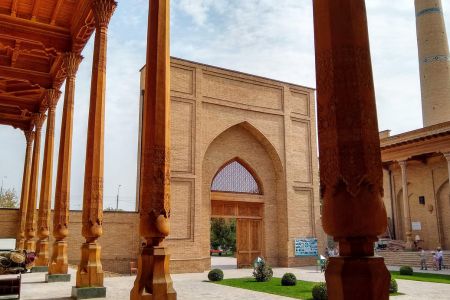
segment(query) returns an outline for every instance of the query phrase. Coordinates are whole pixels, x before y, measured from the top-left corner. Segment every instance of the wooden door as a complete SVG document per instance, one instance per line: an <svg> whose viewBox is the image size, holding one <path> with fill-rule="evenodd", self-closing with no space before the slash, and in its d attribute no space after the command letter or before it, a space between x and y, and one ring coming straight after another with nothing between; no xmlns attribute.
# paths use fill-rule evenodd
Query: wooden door
<svg viewBox="0 0 450 300"><path fill-rule="evenodd" d="M238 268L251 267L254 261L258 256L262 256L262 220L258 219L237 219L237 240L236 244L237 260L237 264Z"/></svg>

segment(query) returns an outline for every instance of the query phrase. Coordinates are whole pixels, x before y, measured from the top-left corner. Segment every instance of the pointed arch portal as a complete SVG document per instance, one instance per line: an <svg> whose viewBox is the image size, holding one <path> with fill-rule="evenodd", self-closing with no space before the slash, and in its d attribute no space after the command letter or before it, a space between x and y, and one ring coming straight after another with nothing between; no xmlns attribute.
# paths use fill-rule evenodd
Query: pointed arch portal
<svg viewBox="0 0 450 300"><path fill-rule="evenodd" d="M253 261L259 256L263 256L263 213L262 186L254 171L242 160L235 158L223 165L215 175L211 185L211 205L212 209L211 214L211 218L226 218L224 219L236 218L236 255L238 268L251 266Z"/></svg>

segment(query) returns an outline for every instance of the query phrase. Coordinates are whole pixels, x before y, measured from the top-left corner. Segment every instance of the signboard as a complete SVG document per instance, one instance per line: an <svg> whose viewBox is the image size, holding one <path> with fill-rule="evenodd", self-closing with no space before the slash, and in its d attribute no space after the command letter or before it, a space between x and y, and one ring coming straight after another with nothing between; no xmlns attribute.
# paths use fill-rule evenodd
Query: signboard
<svg viewBox="0 0 450 300"><path fill-rule="evenodd" d="M421 230L421 222L412 222L412 230Z"/></svg>
<svg viewBox="0 0 450 300"><path fill-rule="evenodd" d="M318 246L317 239L315 238L305 238L301 239L295 239L294 242L295 256L318 256Z"/></svg>

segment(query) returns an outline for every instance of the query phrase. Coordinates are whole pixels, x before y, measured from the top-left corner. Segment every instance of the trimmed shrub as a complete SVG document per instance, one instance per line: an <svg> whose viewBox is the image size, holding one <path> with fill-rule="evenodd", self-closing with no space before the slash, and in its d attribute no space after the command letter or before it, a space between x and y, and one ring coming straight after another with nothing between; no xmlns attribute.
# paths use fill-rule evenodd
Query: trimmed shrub
<svg viewBox="0 0 450 300"><path fill-rule="evenodd" d="M409 266L402 266L400 269L400 275L406 275L410 276L413 275L413 269Z"/></svg>
<svg viewBox="0 0 450 300"><path fill-rule="evenodd" d="M208 279L211 281L219 281L223 280L224 276L223 271L220 269L212 269L208 274Z"/></svg>
<svg viewBox="0 0 450 300"><path fill-rule="evenodd" d="M312 295L314 300L328 300L327 291L326 283L322 282L314 286L312 290Z"/></svg>
<svg viewBox="0 0 450 300"><path fill-rule="evenodd" d="M391 279L390 282L389 293L397 293L398 291L398 285L395 279Z"/></svg>
<svg viewBox="0 0 450 300"><path fill-rule="evenodd" d="M285 273L282 278L281 282L282 286L295 286L297 282L296 276L292 273Z"/></svg>
<svg viewBox="0 0 450 300"><path fill-rule="evenodd" d="M272 268L266 264L265 260L263 258L259 258L255 261L254 266L253 277L255 277L256 281L259 282L264 282L268 281L272 279L273 273Z"/></svg>

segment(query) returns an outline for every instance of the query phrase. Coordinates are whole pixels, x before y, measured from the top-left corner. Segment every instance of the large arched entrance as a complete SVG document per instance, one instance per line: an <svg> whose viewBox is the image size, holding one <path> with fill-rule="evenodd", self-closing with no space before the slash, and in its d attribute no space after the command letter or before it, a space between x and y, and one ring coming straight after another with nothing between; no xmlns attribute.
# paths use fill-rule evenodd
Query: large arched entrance
<svg viewBox="0 0 450 300"><path fill-rule="evenodd" d="M275 266L280 264L280 260L287 256L287 228L285 224L286 218L280 219L280 215L286 216L286 199L282 164L276 153L267 140L259 131L248 123L244 122L227 129L217 136L209 145L204 155L202 181L203 181L202 196L203 205L210 208L205 220L208 224L212 218L236 219L236 255L238 267L250 266L257 256L263 256L269 264ZM203 245L205 250L210 251L211 243L207 240L208 244ZM205 229L204 234L210 235L209 228Z"/></svg>
<svg viewBox="0 0 450 300"><path fill-rule="evenodd" d="M264 204L262 195L263 189L254 173L247 164L238 158L236 158L231 161L226 163L217 173L212 181L211 190L211 218L218 218L230 220L236 220L236 233L235 255L238 268L251 266L253 261L259 256L263 256L263 218Z"/></svg>

